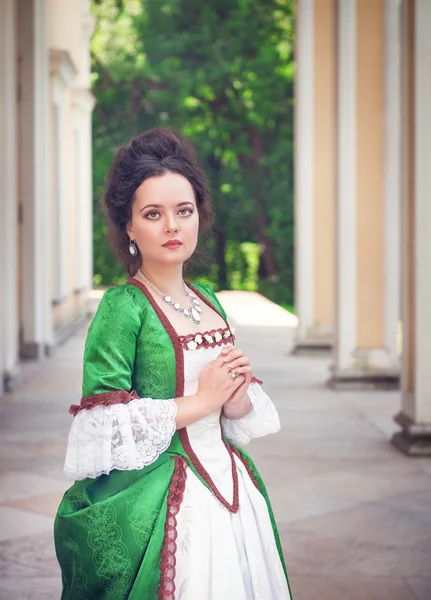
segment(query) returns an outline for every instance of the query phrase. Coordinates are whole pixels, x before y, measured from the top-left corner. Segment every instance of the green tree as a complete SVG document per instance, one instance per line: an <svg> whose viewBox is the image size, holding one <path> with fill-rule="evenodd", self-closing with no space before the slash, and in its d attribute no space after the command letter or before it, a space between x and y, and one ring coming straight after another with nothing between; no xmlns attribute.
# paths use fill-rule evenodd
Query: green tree
<svg viewBox="0 0 431 600"><path fill-rule="evenodd" d="M215 234L208 245L215 259L212 273L221 287L227 287L232 262L226 263L227 243L236 244L239 264L244 262L240 249L243 242L255 241L262 250L259 271L263 288L271 296L279 294L282 300L291 302L293 293L293 203L292 199L293 151L293 2L285 0L208 0L204 3L197 0L147 0L143 2L116 2L112 0L96 6L99 23L93 46L93 67L96 73L95 92L102 107L95 112L95 135L103 146L104 156L112 152L112 145L131 137L136 131L161 124L177 127L192 139L211 181L217 214ZM109 134L110 143L104 143Z"/></svg>

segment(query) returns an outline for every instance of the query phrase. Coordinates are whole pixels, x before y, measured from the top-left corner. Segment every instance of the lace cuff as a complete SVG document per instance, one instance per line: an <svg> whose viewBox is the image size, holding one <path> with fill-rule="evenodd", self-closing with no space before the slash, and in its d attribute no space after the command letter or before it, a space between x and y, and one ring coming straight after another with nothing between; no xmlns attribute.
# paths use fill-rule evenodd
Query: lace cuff
<svg viewBox="0 0 431 600"><path fill-rule="evenodd" d="M68 438L68 443L63 473L68 479L79 480L89 477L94 479L115 469L122 470L130 470L141 469L155 461L169 446L176 429L177 404L172 400L155 400L148 398L138 398L126 404L100 405L88 410L82 410L74 418Z"/></svg>
<svg viewBox="0 0 431 600"><path fill-rule="evenodd" d="M278 432L280 429L280 424L277 410L271 400L258 383L250 383L248 390L248 395L253 406L253 410L245 416L239 419L229 419L223 416L221 421L225 437L234 442L240 445L245 445L249 443L252 438L262 437L269 434Z"/></svg>

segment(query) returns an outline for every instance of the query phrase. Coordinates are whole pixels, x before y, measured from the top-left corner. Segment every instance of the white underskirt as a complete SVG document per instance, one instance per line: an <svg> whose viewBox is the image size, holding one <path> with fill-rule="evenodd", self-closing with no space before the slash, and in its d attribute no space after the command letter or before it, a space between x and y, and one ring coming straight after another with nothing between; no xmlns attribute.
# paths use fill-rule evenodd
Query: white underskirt
<svg viewBox="0 0 431 600"><path fill-rule="evenodd" d="M239 480L239 511L234 514L221 504L209 489L203 485L192 471L188 469L183 502L177 516L177 536L175 595L176 600L204 599L209 600L290 600L289 590L277 549L266 502L251 480L242 462L235 456ZM214 469L216 465L212 462L211 477L216 480Z"/></svg>
<svg viewBox="0 0 431 600"><path fill-rule="evenodd" d="M277 549L266 501L253 483L244 465L239 458L235 457L239 488L239 511L232 514L188 467L184 496L177 518L177 536L175 590L175 600L290 600L289 589ZM220 424L221 409L187 427L188 439L194 452L224 498L232 505L233 498L232 462L221 436L221 425L226 436L235 441L249 441L250 437L255 437L279 430L279 424L277 411L258 383L250 385L249 393L255 409L246 417L235 422L223 418ZM199 374L206 364L218 356L220 349L206 349L193 352L185 352L185 394L193 394L197 390Z"/></svg>

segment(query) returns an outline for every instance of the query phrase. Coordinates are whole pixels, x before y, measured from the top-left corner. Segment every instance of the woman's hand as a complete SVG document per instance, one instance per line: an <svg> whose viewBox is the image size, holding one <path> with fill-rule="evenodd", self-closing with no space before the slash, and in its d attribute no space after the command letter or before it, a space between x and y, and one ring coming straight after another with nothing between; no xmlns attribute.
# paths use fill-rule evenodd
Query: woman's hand
<svg viewBox="0 0 431 600"><path fill-rule="evenodd" d="M228 399L223 406L224 415L228 418L234 419L243 417L251 411L253 407L247 395L248 387L252 378L252 371L249 360L241 349L233 347L227 347L220 352L224 358L223 360L228 364L230 369L235 371L241 375L244 375L245 378L242 384Z"/></svg>
<svg viewBox="0 0 431 600"><path fill-rule="evenodd" d="M238 366L236 370L239 374L234 378L230 375L235 360L240 358L230 353L236 350L234 346L227 346L215 360L210 362L202 371L200 375L197 394L206 403L209 413L213 412L222 406L240 388L246 383L246 374L241 371L242 367Z"/></svg>

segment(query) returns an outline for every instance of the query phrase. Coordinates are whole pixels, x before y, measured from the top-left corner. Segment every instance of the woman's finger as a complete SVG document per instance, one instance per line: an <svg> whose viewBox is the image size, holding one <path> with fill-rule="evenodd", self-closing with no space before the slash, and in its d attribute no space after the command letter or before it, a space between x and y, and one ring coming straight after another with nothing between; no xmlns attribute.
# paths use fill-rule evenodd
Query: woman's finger
<svg viewBox="0 0 431 600"><path fill-rule="evenodd" d="M246 365L237 367L234 369L237 373L242 374L246 374L244 375L250 374L252 373L252 369L250 365Z"/></svg>
<svg viewBox="0 0 431 600"><path fill-rule="evenodd" d="M223 357L223 362L227 363L231 363L234 360L244 355L244 351L240 349L235 349L228 354L224 356Z"/></svg>
<svg viewBox="0 0 431 600"><path fill-rule="evenodd" d="M227 354L222 354L220 353L214 362L220 367L222 367L227 364L232 360L242 355L243 351L242 350L238 350L238 348L234 348Z"/></svg>
<svg viewBox="0 0 431 600"><path fill-rule="evenodd" d="M227 363L229 367L230 370L239 368L237 367L250 366L250 361L247 357L243 356L237 359L236 359L231 362Z"/></svg>
<svg viewBox="0 0 431 600"><path fill-rule="evenodd" d="M223 349L218 356L214 361L214 363L219 364L217 365L222 366L226 363L225 359L227 355L228 356L231 351L236 350L235 346L231 345L223 348Z"/></svg>

